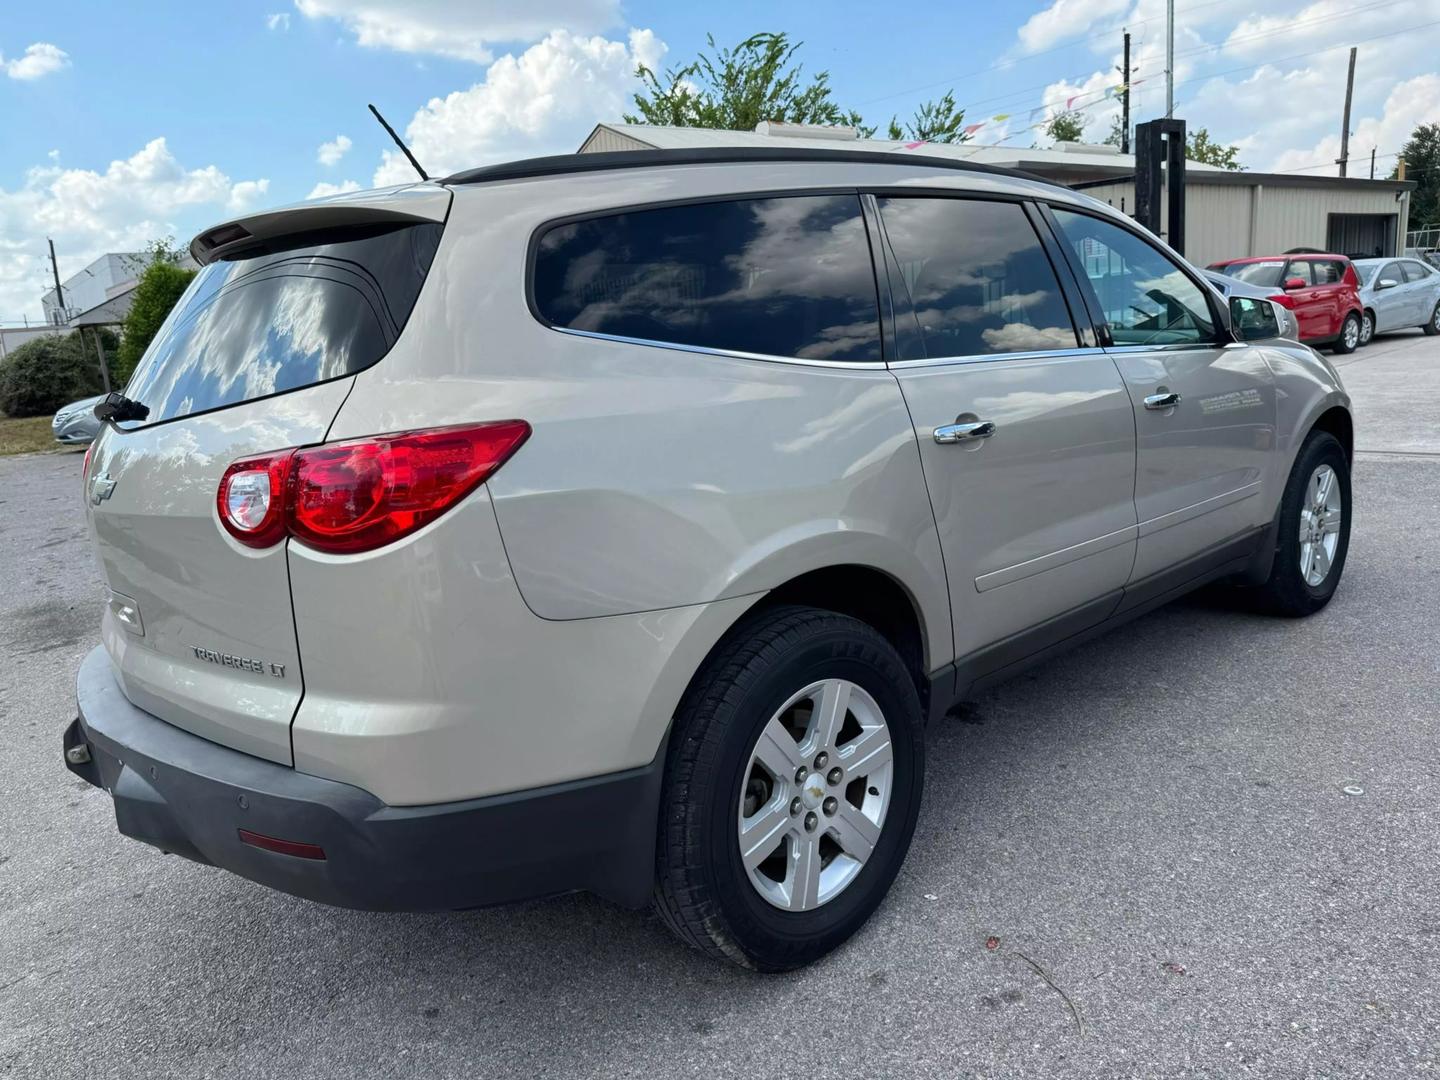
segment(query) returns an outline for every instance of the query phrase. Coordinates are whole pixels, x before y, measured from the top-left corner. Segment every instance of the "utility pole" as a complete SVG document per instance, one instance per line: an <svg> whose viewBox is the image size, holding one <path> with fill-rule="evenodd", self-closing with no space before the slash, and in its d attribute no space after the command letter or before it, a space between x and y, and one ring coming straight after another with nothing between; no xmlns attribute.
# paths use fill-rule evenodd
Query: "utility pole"
<svg viewBox="0 0 1440 1080"><path fill-rule="evenodd" d="M1342 125L1340 157L1338 161L1340 178L1346 177L1348 168L1348 157L1349 131L1354 78L1357 53L1357 47L1351 47L1349 55L1348 71Z"/></svg>
<svg viewBox="0 0 1440 1080"><path fill-rule="evenodd" d="M1174 106L1174 31L1175 11L1174 0L1167 0L1166 78L1166 107L1165 118L1173 118Z"/></svg>
<svg viewBox="0 0 1440 1080"><path fill-rule="evenodd" d="M1369 177L1372 181L1375 177L1375 170L1376 148L1372 146L1372 150L1370 158L1370 172Z"/></svg>
<svg viewBox="0 0 1440 1080"><path fill-rule="evenodd" d="M60 324L67 320L67 311L63 291L58 274L58 270L53 239L47 238L53 277L57 300L57 306L61 317Z"/></svg>
<svg viewBox="0 0 1440 1080"><path fill-rule="evenodd" d="M1130 51L1131 37L1127 29L1123 34L1123 79L1122 102L1122 137L1121 148L1122 154L1128 155L1130 151Z"/></svg>

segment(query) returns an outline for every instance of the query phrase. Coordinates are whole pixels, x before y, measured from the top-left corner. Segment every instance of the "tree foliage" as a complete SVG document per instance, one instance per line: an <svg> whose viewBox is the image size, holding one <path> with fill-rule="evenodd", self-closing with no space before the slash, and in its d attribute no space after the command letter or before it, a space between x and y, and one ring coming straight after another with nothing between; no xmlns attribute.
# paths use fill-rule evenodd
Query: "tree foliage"
<svg viewBox="0 0 1440 1080"><path fill-rule="evenodd" d="M1417 228L1440 223L1440 123L1418 125L1398 156L1406 162L1406 179L1415 181L1418 185L1411 195L1410 214L1410 227ZM1398 164L1391 174L1392 179L1398 178Z"/></svg>
<svg viewBox="0 0 1440 1080"><path fill-rule="evenodd" d="M1050 121L1046 129L1046 134L1056 142L1082 142L1084 124L1083 115L1078 112L1061 112Z"/></svg>
<svg viewBox="0 0 1440 1080"><path fill-rule="evenodd" d="M1238 161L1238 147L1231 145L1222 145L1211 141L1207 128L1201 127L1190 133L1187 142L1186 155L1187 159L1215 166L1232 171L1240 171L1244 168Z"/></svg>
<svg viewBox="0 0 1440 1080"><path fill-rule="evenodd" d="M1113 116L1110 131L1103 140L1103 144L1121 147L1125 146L1125 126L1122 112L1118 111Z"/></svg>
<svg viewBox="0 0 1440 1080"><path fill-rule="evenodd" d="M785 33L756 33L732 48L717 49L713 36L707 35L707 48L688 64L666 70L663 79L643 64L636 73L645 88L633 96L638 115L625 114L626 123L751 130L762 120L799 124L856 126L864 138L874 134L874 127L864 128L859 112L844 109L834 101L827 71L806 79L802 67L793 60L803 42L791 42Z"/></svg>
<svg viewBox="0 0 1440 1080"><path fill-rule="evenodd" d="M37 338L15 348L0 364L0 412L11 417L46 415L73 401L101 393L103 389L94 339L95 329ZM116 346L115 336L107 331L100 331L107 352L113 352Z"/></svg>
<svg viewBox="0 0 1440 1080"><path fill-rule="evenodd" d="M132 303L123 325L123 333L111 372L118 386L124 386L165 319L195 275L195 271L183 269L175 264L178 254L166 239L151 244L149 263L141 274L133 295Z"/></svg>
<svg viewBox="0 0 1440 1080"><path fill-rule="evenodd" d="M965 114L963 108L957 108L952 90L936 101L925 102L916 111L912 119L902 126L894 116L888 124L888 135L890 139L942 143L962 143L970 140L970 136L963 131Z"/></svg>

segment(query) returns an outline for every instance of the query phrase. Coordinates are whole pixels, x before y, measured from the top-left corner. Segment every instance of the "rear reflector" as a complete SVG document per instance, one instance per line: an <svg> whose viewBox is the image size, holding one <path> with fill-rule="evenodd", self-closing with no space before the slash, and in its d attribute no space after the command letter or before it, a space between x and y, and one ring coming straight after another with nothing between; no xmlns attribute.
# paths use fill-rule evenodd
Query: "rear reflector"
<svg viewBox="0 0 1440 1080"><path fill-rule="evenodd" d="M381 547L432 522L490 477L527 440L532 428L523 420L511 420L371 437L270 454L233 462L224 473L217 494L217 513L225 529L240 542L253 547L269 547L288 535L316 550L334 553L354 553Z"/></svg>
<svg viewBox="0 0 1440 1080"><path fill-rule="evenodd" d="M314 860L326 860L326 855L322 848L313 844L271 837L244 829L238 829L238 834L242 843L262 849L299 858Z"/></svg>

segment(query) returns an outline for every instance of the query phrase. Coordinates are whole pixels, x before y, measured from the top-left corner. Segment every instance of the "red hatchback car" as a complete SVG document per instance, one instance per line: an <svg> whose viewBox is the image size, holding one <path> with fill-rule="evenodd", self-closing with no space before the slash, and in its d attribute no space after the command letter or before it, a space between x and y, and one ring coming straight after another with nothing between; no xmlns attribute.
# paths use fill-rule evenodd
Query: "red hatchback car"
<svg viewBox="0 0 1440 1080"><path fill-rule="evenodd" d="M1214 263L1208 268L1253 285L1276 290L1271 299L1295 312L1301 341L1310 345L1330 345L1336 353L1351 353L1360 345L1363 307L1358 292L1360 281L1348 258L1339 255L1306 253L1271 257L1254 257Z"/></svg>

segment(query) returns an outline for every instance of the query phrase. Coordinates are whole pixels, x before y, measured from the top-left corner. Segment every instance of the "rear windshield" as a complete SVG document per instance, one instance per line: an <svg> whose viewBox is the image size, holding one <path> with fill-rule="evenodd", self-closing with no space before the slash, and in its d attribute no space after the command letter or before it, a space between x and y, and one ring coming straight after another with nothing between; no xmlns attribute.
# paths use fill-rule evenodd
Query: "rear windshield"
<svg viewBox="0 0 1440 1080"><path fill-rule="evenodd" d="M291 236L218 261L202 269L151 344L126 389L126 395L149 408L148 424L221 408L350 375L374 364L392 348L413 308L436 250L443 226L424 224L355 228Z"/></svg>
<svg viewBox="0 0 1440 1080"><path fill-rule="evenodd" d="M1249 263L1231 264L1226 270L1227 275L1254 285L1264 287L1274 287L1280 285L1285 264L1283 260Z"/></svg>

